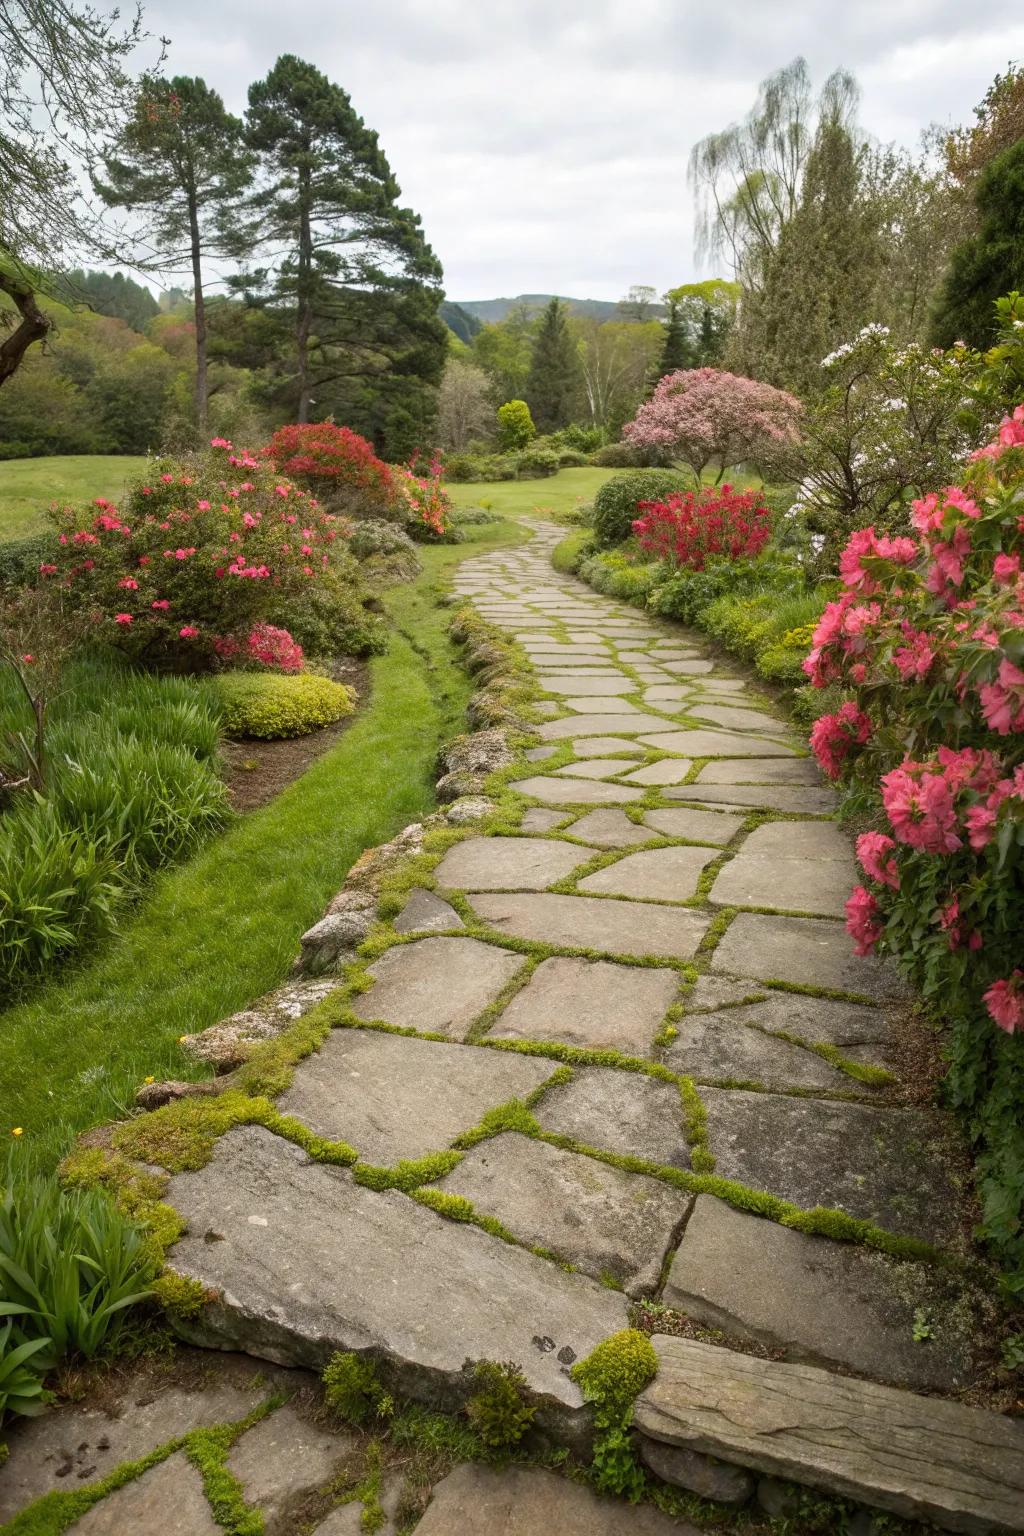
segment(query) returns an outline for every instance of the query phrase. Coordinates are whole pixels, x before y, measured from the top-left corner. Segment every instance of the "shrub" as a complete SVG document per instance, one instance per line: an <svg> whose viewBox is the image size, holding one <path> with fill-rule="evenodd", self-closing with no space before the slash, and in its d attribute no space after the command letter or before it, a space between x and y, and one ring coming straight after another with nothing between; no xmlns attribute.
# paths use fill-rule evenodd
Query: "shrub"
<svg viewBox="0 0 1024 1536"><path fill-rule="evenodd" d="M707 486L670 495L662 501L652 499L639 503L640 516L633 525L633 531L641 549L649 555L692 570L702 571L709 557L726 557L731 560L750 559L758 554L770 537L770 513L759 491L740 493L727 484L719 488Z"/></svg>
<svg viewBox="0 0 1024 1536"><path fill-rule="evenodd" d="M610 443L599 448L592 454L592 462L595 466L621 469L636 468L642 463L643 457L637 449L628 443Z"/></svg>
<svg viewBox="0 0 1024 1536"><path fill-rule="evenodd" d="M1020 937L1024 927L1024 543L1024 404L1003 421L993 442L975 454L962 483L918 498L911 509L914 537L882 538L870 527L853 534L839 562L845 592L823 612L805 668L815 686L841 685L850 695L838 710L820 717L811 742L824 771L843 784L878 827L858 839L858 854L868 882L854 891L847 905L848 927L861 954L880 949L895 956L950 1022L948 1093L965 1112L977 1146L986 1233L1012 1271L1011 1285L1024 1293L1024 1132L1018 1110L1024 1099L1024 982Z"/></svg>
<svg viewBox="0 0 1024 1536"><path fill-rule="evenodd" d="M392 506L394 499L393 475L388 465L379 459L368 441L349 429L325 422L317 424L290 425L279 428L263 451L279 473L290 477L350 516L381 515Z"/></svg>
<svg viewBox="0 0 1024 1536"><path fill-rule="evenodd" d="M222 708L224 729L229 736L271 739L301 736L353 713L356 696L351 688L315 674L292 676L230 672L217 676L216 687Z"/></svg>
<svg viewBox="0 0 1024 1536"><path fill-rule="evenodd" d="M559 468L583 467L590 463L587 454L573 449L563 449L558 451L557 456Z"/></svg>
<svg viewBox="0 0 1024 1536"><path fill-rule="evenodd" d="M573 450L586 455L592 454L602 447L604 433L600 426L587 426L577 423L573 423L559 430L554 436L559 445L566 449Z"/></svg>
<svg viewBox="0 0 1024 1536"><path fill-rule="evenodd" d="M652 396L642 403L634 420L623 428L623 438L637 449L665 453L671 461L689 466L698 483L706 467L715 463L722 470L742 462L756 463L764 474L781 450L798 441L801 404L794 396L761 382L708 367L672 372L660 380Z"/></svg>
<svg viewBox="0 0 1024 1536"><path fill-rule="evenodd" d="M531 448L519 455L517 467L517 477L522 479L531 478L543 478L556 474L560 466L557 451L541 448Z"/></svg>
<svg viewBox="0 0 1024 1536"><path fill-rule="evenodd" d="M320 579L310 584L293 599L271 613L271 620L287 628L307 655L317 657L382 655L388 647L388 633L385 621L365 607L366 596L358 563L346 548L336 554Z"/></svg>
<svg viewBox="0 0 1024 1536"><path fill-rule="evenodd" d="M652 595L650 605L653 611L686 623L702 623L702 616L717 599L727 597L738 598L770 593L778 597L798 594L806 590L806 575L796 561L788 560L770 548L755 560L732 560L711 557L701 571L674 571L662 581Z"/></svg>
<svg viewBox="0 0 1024 1536"><path fill-rule="evenodd" d="M471 482L480 478L478 471L479 460L467 454L451 454L445 457L445 470L448 480L453 483Z"/></svg>
<svg viewBox="0 0 1024 1536"><path fill-rule="evenodd" d="M47 561L51 548L51 537L46 533L27 536L0 544L0 592L19 588L37 579L41 565Z"/></svg>
<svg viewBox="0 0 1024 1536"><path fill-rule="evenodd" d="M384 520L368 519L358 523L353 530L348 546L352 554L359 560L365 560L375 555L405 553L415 556L414 546L410 536L401 528Z"/></svg>
<svg viewBox="0 0 1024 1536"><path fill-rule="evenodd" d="M497 411L499 446L502 452L516 451L524 447L537 435L528 404L522 400L511 400L500 406Z"/></svg>
<svg viewBox="0 0 1024 1536"><path fill-rule="evenodd" d="M451 503L443 487L444 470L440 460L436 457L420 466L415 456L409 467L394 471L394 481L397 495L404 504L408 529L412 537L427 540L445 540L451 533Z"/></svg>
<svg viewBox="0 0 1024 1536"><path fill-rule="evenodd" d="M580 577L605 595L644 606L661 577L660 565L638 563L633 552L628 547L595 554L583 558L579 564Z"/></svg>
<svg viewBox="0 0 1024 1536"><path fill-rule="evenodd" d="M280 479L249 454L235 455L225 447L175 463L158 460L129 494L122 512L101 498L86 510L63 509L56 514L58 534L40 571L49 580L64 583L76 602L95 617L95 633L135 658L177 666L209 663L216 655L217 642L234 637L242 641L256 623L273 618L324 577L351 526L325 512L306 492Z"/></svg>
<svg viewBox="0 0 1024 1536"><path fill-rule="evenodd" d="M669 469L641 470L611 477L600 488L594 500L594 527L596 542L605 547L620 544L632 536L632 525L638 515L639 502L656 500L685 488L688 479L682 473Z"/></svg>
<svg viewBox="0 0 1024 1536"><path fill-rule="evenodd" d="M262 622L254 627L242 641L233 636L215 643L218 658L223 662L230 661L236 666L245 664L286 673L299 673L303 666L303 650L287 630Z"/></svg>

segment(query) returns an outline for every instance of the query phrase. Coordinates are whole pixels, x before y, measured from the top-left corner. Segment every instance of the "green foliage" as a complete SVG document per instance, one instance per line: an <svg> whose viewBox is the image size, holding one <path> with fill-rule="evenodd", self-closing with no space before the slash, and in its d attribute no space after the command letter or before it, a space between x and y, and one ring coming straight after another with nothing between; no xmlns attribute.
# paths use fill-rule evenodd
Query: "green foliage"
<svg viewBox="0 0 1024 1536"><path fill-rule="evenodd" d="M0 1317L7 1315L5 1321L0 1324L0 1426L7 1416L32 1417L44 1411L48 1400L44 1387L44 1353L50 1350L50 1340L44 1337L26 1339L15 1327L6 1303L0 1302Z"/></svg>
<svg viewBox="0 0 1024 1536"><path fill-rule="evenodd" d="M941 346L950 346L958 339L983 349L996 341L997 327L993 306L1000 296L1021 287L1024 273L1024 138L999 153L983 170L977 182L976 200L979 223L978 232L954 250L945 281L936 303L932 326L933 339Z"/></svg>
<svg viewBox="0 0 1024 1536"><path fill-rule="evenodd" d="M309 657L367 656L384 654L388 646L388 631L386 621L367 607L368 596L357 559L343 551L334 554L332 563L316 582L312 582L273 612L269 621L287 630ZM366 527L371 530L361 548L373 543L395 545L400 552L412 549L412 542L398 527L374 522L357 524L352 543ZM374 531L382 528L389 530L386 537Z"/></svg>
<svg viewBox="0 0 1024 1536"><path fill-rule="evenodd" d="M781 556L771 547L755 559L733 561L715 558L709 559L703 571L670 571L652 594L649 605L653 611L688 624L701 624L703 615L718 598L748 596L752 598L770 595L774 599L798 595L806 590L806 574L797 561Z"/></svg>
<svg viewBox="0 0 1024 1536"><path fill-rule="evenodd" d="M584 1359L573 1365L570 1374L580 1387L586 1399L594 1405L594 1471L596 1484L602 1491L625 1496L635 1502L643 1493L646 1477L638 1463L629 1429L635 1399L654 1378L657 1372L657 1356L647 1335L635 1329L625 1329L604 1340Z"/></svg>
<svg viewBox="0 0 1024 1536"><path fill-rule="evenodd" d="M583 557L579 562L579 575L599 592L644 607L663 578L661 563L645 563L633 544L621 548Z"/></svg>
<svg viewBox="0 0 1024 1536"><path fill-rule="evenodd" d="M575 418L583 393L583 375L578 346L569 325L567 307L557 298L553 298L543 312L535 341L526 391L531 413L539 431L550 432L566 427Z"/></svg>
<svg viewBox="0 0 1024 1536"><path fill-rule="evenodd" d="M499 407L497 413L499 445L503 452L517 451L525 447L536 436L536 430L529 406L525 400L514 399L508 401Z"/></svg>
<svg viewBox="0 0 1024 1536"><path fill-rule="evenodd" d="M287 675L229 672L216 676L214 684L222 711L224 730L231 737L254 737L268 739L301 736L345 717L353 712L356 703L353 690L330 679L314 674Z"/></svg>
<svg viewBox="0 0 1024 1536"><path fill-rule="evenodd" d="M637 449L627 443L608 443L595 450L591 461L597 466L619 469L628 468L636 468L641 461L641 457Z"/></svg>
<svg viewBox="0 0 1024 1536"><path fill-rule="evenodd" d="M539 447L535 447L520 453L517 464L517 478L544 478L555 475L561 466L559 453Z"/></svg>
<svg viewBox="0 0 1024 1536"><path fill-rule="evenodd" d="M611 477L599 490L594 502L594 527L595 539L600 546L607 547L622 543L632 536L632 523L640 515L637 509L640 502L661 499L674 492L687 489L690 485L690 477L682 472L669 469L648 469Z"/></svg>
<svg viewBox="0 0 1024 1536"><path fill-rule="evenodd" d="M352 1352L335 1352L322 1373L325 1400L328 1406L345 1420L356 1425L361 1425L373 1419L388 1419L394 1412L394 1400L380 1382L373 1362Z"/></svg>
<svg viewBox="0 0 1024 1536"><path fill-rule="evenodd" d="M526 1400L527 1382L519 1366L513 1362L500 1363L483 1359L474 1365L473 1378L477 1389L467 1403L466 1412L471 1424L485 1445L496 1450L510 1450L517 1446L531 1426L537 1409Z"/></svg>
<svg viewBox="0 0 1024 1536"><path fill-rule="evenodd" d="M6 543L0 543L0 591L21 587L38 578L40 564L47 560L51 542L47 534L31 534L21 538L13 539Z"/></svg>

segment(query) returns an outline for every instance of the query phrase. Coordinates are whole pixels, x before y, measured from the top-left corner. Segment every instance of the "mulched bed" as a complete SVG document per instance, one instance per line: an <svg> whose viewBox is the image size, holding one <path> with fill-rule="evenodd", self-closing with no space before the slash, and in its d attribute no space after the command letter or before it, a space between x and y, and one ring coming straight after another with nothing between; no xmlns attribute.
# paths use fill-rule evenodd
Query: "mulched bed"
<svg viewBox="0 0 1024 1536"><path fill-rule="evenodd" d="M353 714L334 724L298 738L271 740L251 738L223 742L221 747L222 771L235 810L244 813L262 808L303 774L319 757L332 748L357 717L369 699L370 673L367 663L348 658L333 665L330 674L337 680L355 688L358 695L357 707Z"/></svg>

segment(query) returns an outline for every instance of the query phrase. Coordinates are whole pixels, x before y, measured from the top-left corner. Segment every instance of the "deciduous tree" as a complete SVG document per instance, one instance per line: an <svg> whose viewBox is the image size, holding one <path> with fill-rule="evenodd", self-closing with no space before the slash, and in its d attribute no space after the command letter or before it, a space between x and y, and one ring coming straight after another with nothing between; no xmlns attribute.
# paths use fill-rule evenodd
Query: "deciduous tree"
<svg viewBox="0 0 1024 1536"><path fill-rule="evenodd" d="M461 453L473 439L485 439L493 435L494 413L491 381L482 369L467 361L451 358L446 365L439 392L438 411L438 439L442 448Z"/></svg>
<svg viewBox="0 0 1024 1536"><path fill-rule="evenodd" d="M623 429L624 440L690 468L699 482L708 466L717 466L717 484L729 466L750 460L765 471L782 449L798 440L801 405L792 395L766 384L715 369L681 371L662 379L650 399L641 405L634 420Z"/></svg>
<svg viewBox="0 0 1024 1536"><path fill-rule="evenodd" d="M992 159L978 178L976 196L979 223L978 232L956 248L934 313L933 338L939 345L950 345L956 338L985 349L995 340L997 328L995 302L1001 295L1024 287L1024 138Z"/></svg>

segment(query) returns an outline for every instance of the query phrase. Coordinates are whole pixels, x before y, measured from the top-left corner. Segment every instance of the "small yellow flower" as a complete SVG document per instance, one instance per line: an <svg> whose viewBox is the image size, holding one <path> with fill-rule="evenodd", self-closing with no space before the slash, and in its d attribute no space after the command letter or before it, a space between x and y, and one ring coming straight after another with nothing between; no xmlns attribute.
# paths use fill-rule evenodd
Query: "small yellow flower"
<svg viewBox="0 0 1024 1536"><path fill-rule="evenodd" d="M183 1044L187 1040L188 1036L187 1035L183 1035L178 1038L178 1043Z"/></svg>
<svg viewBox="0 0 1024 1536"><path fill-rule="evenodd" d="M11 1132L12 1136L17 1137L21 1137L23 1134L23 1128L19 1126L19 1127L12 1128Z"/></svg>
<svg viewBox="0 0 1024 1536"><path fill-rule="evenodd" d="M155 1082L155 1077L152 1075L147 1075L144 1080L145 1084L151 1084Z"/></svg>

